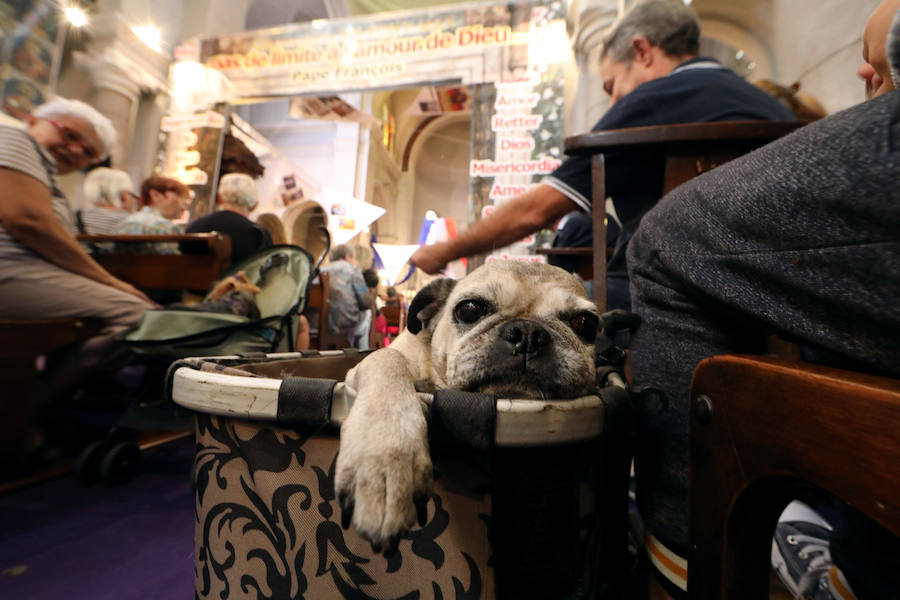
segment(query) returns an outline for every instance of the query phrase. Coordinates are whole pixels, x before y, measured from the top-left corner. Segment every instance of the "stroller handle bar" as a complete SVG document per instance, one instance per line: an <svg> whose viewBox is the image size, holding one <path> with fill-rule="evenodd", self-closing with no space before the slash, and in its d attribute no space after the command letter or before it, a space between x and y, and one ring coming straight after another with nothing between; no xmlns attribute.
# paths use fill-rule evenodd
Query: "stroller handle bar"
<svg viewBox="0 0 900 600"><path fill-rule="evenodd" d="M604 390L624 391L624 383L617 379L598 394L576 398L556 400L514 399L496 399L496 423L494 431L494 444L498 447L517 447L579 442L595 439L602 433L604 422ZM234 375L195 369L188 366L181 366L172 373L172 400L181 406L198 412L228 417L278 422L280 396L283 380L263 377ZM346 417L355 397L355 391L343 382L336 382L330 398L330 423L338 427ZM426 409L430 408L434 399L433 394L419 393L418 397Z"/></svg>

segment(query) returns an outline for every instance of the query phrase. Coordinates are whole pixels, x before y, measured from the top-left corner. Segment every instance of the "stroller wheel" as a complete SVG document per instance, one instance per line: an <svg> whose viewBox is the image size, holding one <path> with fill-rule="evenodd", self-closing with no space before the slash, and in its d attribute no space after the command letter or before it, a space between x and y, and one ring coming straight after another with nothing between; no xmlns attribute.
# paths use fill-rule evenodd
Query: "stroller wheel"
<svg viewBox="0 0 900 600"><path fill-rule="evenodd" d="M137 472L137 467L140 461L141 452L138 446L132 442L123 442L114 445L105 455L100 463L99 474L100 478L104 484L109 487L125 482L135 476Z"/></svg>
<svg viewBox="0 0 900 600"><path fill-rule="evenodd" d="M75 467L75 473L77 481L84 485L90 485L98 482L100 478L100 464L104 451L104 446L102 441L96 441L89 444L79 455Z"/></svg>

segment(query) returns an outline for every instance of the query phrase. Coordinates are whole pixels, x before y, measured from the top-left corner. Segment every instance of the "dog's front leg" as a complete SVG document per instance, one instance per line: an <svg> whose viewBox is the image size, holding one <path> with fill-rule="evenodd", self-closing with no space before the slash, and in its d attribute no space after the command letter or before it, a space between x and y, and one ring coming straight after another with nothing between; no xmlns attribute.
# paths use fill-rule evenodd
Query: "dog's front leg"
<svg viewBox="0 0 900 600"><path fill-rule="evenodd" d="M413 377L405 357L396 350L385 348L372 354L347 374L346 383L357 390L356 400L341 428L340 448L336 468L336 490L344 512L343 525L347 527L350 516L357 531L372 542L377 551L394 547L401 532L412 527L418 514L420 524L424 524L426 502L432 490L432 467L428 447L427 424L423 408L416 395Z"/></svg>

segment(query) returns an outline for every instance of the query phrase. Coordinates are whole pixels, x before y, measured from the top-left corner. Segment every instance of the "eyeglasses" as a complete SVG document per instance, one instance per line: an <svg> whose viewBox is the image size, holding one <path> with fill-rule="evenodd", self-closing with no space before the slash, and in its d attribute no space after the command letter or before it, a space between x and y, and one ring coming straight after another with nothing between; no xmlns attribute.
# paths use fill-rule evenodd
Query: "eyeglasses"
<svg viewBox="0 0 900 600"><path fill-rule="evenodd" d="M80 148L83 155L91 162L99 160L100 156L100 152L94 148L86 141L85 136L76 130L58 121L48 118L43 119L58 129L63 140L68 145L74 145Z"/></svg>

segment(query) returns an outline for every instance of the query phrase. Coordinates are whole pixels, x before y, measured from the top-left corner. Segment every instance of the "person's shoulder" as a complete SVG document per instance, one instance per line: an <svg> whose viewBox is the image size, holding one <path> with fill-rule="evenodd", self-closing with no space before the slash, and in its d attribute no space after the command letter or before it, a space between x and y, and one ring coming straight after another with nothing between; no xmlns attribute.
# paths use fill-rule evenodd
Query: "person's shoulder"
<svg viewBox="0 0 900 600"><path fill-rule="evenodd" d="M196 218L192 220L187 224L185 229L187 233L199 233L211 231L212 229L211 225L215 220L211 218L217 213L211 213Z"/></svg>
<svg viewBox="0 0 900 600"><path fill-rule="evenodd" d="M252 229L259 228L259 226L246 216L236 212L232 211L226 211L230 213L227 218L230 222L235 224L237 226L242 227L248 229Z"/></svg>
<svg viewBox="0 0 900 600"><path fill-rule="evenodd" d="M676 92L685 87L703 87L712 84L732 84L743 81L736 73L714 61L689 61L677 67L667 75L653 79L642 84L624 97L634 101L655 97Z"/></svg>
<svg viewBox="0 0 900 600"><path fill-rule="evenodd" d="M20 161L31 159L39 159L38 149L34 140L24 128L8 125L0 125L0 159L6 160L17 159Z"/></svg>
<svg viewBox="0 0 900 600"><path fill-rule="evenodd" d="M113 233L118 234L130 234L135 233L139 223L135 216L136 212L126 217L115 226Z"/></svg>
<svg viewBox="0 0 900 600"><path fill-rule="evenodd" d="M809 138L821 153L831 153L842 155L848 151L846 144L862 144L878 146L887 151L891 151L889 140L889 133L897 120L897 115L900 110L900 89L849 107L800 128L791 135L792 138ZM835 138L840 137L844 143L840 145L824 143Z"/></svg>
<svg viewBox="0 0 900 600"><path fill-rule="evenodd" d="M113 217L117 217L123 220L132 214L122 209L99 206L89 206L81 210L82 213L86 215L100 215Z"/></svg>
<svg viewBox="0 0 900 600"><path fill-rule="evenodd" d="M249 228L254 223L244 216L234 211L228 210L219 210L200 218L205 220L202 222L208 225L213 224L220 227L243 228Z"/></svg>
<svg viewBox="0 0 900 600"><path fill-rule="evenodd" d="M7 139L20 139L30 142L31 138L25 128L17 125L0 123L0 139L6 140Z"/></svg>
<svg viewBox="0 0 900 600"><path fill-rule="evenodd" d="M895 90L876 98L870 99L842 110L814 123L830 120L839 115L841 120L858 119L864 118L868 119L872 117L883 117L890 118L892 122L897 119L896 115L900 105L900 90Z"/></svg>
<svg viewBox="0 0 900 600"><path fill-rule="evenodd" d="M632 104L648 106L661 123L753 119L794 120L793 114L773 97L745 80L732 70L711 59L698 58L682 63L668 75L644 83L626 97Z"/></svg>
<svg viewBox="0 0 900 600"><path fill-rule="evenodd" d="M248 221L245 217L232 210L219 210L205 216L211 221L228 222L243 223Z"/></svg>

